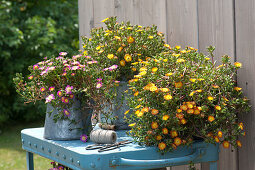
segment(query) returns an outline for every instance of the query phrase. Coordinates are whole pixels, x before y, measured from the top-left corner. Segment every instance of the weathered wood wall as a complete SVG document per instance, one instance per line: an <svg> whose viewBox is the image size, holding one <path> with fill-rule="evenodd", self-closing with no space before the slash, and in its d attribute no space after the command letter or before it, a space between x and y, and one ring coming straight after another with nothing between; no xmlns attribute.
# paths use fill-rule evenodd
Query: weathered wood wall
<svg viewBox="0 0 255 170"><path fill-rule="evenodd" d="M202 52L206 52L206 47L210 45L216 46L215 56L217 60L220 60L222 55L227 54L232 57L232 61L238 61L243 63L243 68L238 73L238 85L243 88L245 93L251 101L252 106L255 104L255 91L253 90L255 86L255 80L253 76L255 72L255 61L254 57L255 53L255 0L249 0L243 1L239 0L79 0L79 27L80 35L89 35L90 28L104 26L100 21L109 16L118 16L118 21L129 21L133 24L137 24L146 26L154 24L158 26L158 30L166 34L166 40L171 46L180 45L183 47L190 46L197 48ZM242 149L232 151L221 148L219 164L218 169L223 170L255 170L255 148L253 141L255 133L251 130L255 128L255 123L254 108L250 113L240 118L247 124L246 131L247 134L245 138L241 138L243 145ZM197 169L209 170L207 163L196 165ZM172 167L171 170L182 170L187 169L187 166L180 166L176 167Z"/></svg>

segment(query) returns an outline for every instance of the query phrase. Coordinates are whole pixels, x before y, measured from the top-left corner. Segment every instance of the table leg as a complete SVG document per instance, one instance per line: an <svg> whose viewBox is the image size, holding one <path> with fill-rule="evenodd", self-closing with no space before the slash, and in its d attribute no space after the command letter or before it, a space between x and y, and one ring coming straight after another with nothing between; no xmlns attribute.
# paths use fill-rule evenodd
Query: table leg
<svg viewBox="0 0 255 170"><path fill-rule="evenodd" d="M34 170L33 156L33 153L29 152L26 152L27 167L27 170Z"/></svg>
<svg viewBox="0 0 255 170"><path fill-rule="evenodd" d="M217 161L213 162L209 162L210 170L217 170Z"/></svg>

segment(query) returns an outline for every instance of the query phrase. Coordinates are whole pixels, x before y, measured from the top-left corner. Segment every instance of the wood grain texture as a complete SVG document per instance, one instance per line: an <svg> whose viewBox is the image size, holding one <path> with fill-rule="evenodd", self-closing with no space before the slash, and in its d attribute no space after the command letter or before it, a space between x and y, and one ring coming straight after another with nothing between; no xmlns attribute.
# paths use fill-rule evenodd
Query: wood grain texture
<svg viewBox="0 0 255 170"><path fill-rule="evenodd" d="M171 46L180 45L183 47L188 46L192 46L196 48L198 48L198 33L197 12L197 1L195 0L167 0L166 2L167 12L166 16L167 20L167 38L168 42Z"/></svg>
<svg viewBox="0 0 255 170"><path fill-rule="evenodd" d="M199 24L198 22L199 28L199 48L201 52L207 53L206 48L210 45L217 47L214 53L215 55L214 59L218 61L216 65L221 65L221 56L226 55L226 54L230 56L233 63L235 58L234 39L234 17L233 0L213 0L215 1L207 0L198 0L198 12ZM227 169L236 170L238 169L237 162L237 153L235 149L232 153L231 149L224 149L221 145L221 151L219 155L218 168L223 170ZM202 163L202 170L209 170L209 166L208 163Z"/></svg>
<svg viewBox="0 0 255 170"><path fill-rule="evenodd" d="M100 22L104 19L108 17L114 16L114 0L93 0L93 10L94 22L94 26L96 27L100 27L104 26L104 23Z"/></svg>
<svg viewBox="0 0 255 170"><path fill-rule="evenodd" d="M201 52L207 52L206 48L210 45L216 46L215 54L216 60L221 61L221 56L228 54L234 62L234 19L233 0L212 0L214 1L208 0L198 0L198 12L199 24L198 22L199 28L199 48Z"/></svg>
<svg viewBox="0 0 255 170"><path fill-rule="evenodd" d="M93 0L80 0L78 1L79 17L79 32L80 46L80 48L82 43L81 40L81 36L89 36L90 31L94 26L93 8Z"/></svg>
<svg viewBox="0 0 255 170"><path fill-rule="evenodd" d="M243 63L243 68L239 69L237 78L238 86L242 87L243 92L250 100L250 104L253 106L250 113L242 115L240 119L244 122L246 135L245 137L239 137L243 145L242 148L238 150L239 156L239 170L255 170L255 141L254 143L255 135L255 108L254 110L255 102L255 77L254 79L255 71L255 4L254 0L246 0L245 2L236 0L236 5L235 3L236 11L236 45L237 61Z"/></svg>

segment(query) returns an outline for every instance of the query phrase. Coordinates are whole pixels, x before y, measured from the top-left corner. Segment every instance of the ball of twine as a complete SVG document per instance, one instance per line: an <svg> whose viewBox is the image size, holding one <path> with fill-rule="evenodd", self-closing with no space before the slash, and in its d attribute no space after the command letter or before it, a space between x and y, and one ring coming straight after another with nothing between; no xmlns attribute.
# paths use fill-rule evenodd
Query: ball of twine
<svg viewBox="0 0 255 170"><path fill-rule="evenodd" d="M90 134L90 140L94 142L94 143L107 144L112 144L116 142L117 136L116 132L112 130L108 130L98 129L96 130L92 130Z"/></svg>

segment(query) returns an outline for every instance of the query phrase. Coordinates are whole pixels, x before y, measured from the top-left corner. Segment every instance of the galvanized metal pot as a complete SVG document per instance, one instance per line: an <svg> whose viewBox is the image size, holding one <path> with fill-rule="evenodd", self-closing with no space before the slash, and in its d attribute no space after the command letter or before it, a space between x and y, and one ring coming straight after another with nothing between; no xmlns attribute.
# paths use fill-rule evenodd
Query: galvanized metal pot
<svg viewBox="0 0 255 170"><path fill-rule="evenodd" d="M91 129L91 118L92 110L90 109L81 109L81 102L75 98L74 99L74 103L71 108L67 109L71 112L69 119L65 120L58 120L56 123L53 119L55 114L59 114L59 110L53 107L52 105L48 104L47 106L45 122L44 129L44 137L45 139L56 140L72 140L79 139L82 134L88 134ZM74 124L72 121L73 119L75 122Z"/></svg>
<svg viewBox="0 0 255 170"><path fill-rule="evenodd" d="M124 93L128 88L127 82L122 80L117 88L116 86L117 94L115 101L113 102L112 111L109 111L112 113L111 117L117 117L117 118L113 123L116 127L117 130L129 130L130 128L123 118L124 118L124 114L128 109L129 111L129 107L126 100L124 99L128 96L126 95L128 94ZM108 112L110 107L111 106L109 106L104 108L104 112ZM104 120L104 116L102 114L101 118L102 122ZM108 121L107 123L112 123ZM107 106L107 104L105 105Z"/></svg>

